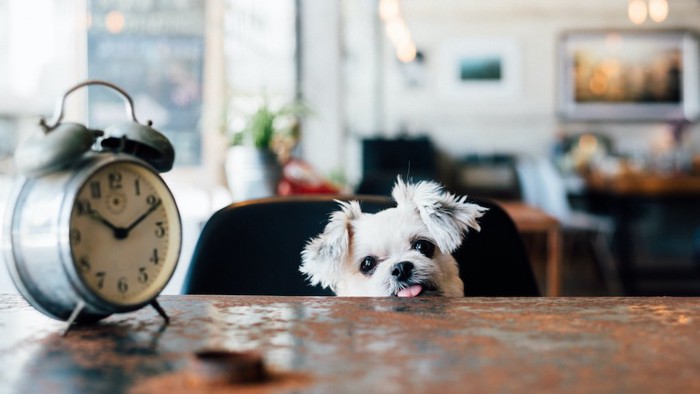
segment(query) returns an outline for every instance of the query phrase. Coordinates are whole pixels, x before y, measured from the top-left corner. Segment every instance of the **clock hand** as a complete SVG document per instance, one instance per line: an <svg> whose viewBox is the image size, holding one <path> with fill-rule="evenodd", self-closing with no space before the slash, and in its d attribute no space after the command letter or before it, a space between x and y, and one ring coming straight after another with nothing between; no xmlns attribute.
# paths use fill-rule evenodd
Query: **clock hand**
<svg viewBox="0 0 700 394"><path fill-rule="evenodd" d="M113 235L115 238L120 240L126 238L128 235L129 229L118 227L114 225L106 219L97 211L93 209L89 209L88 213L90 217L103 224L110 228L113 232Z"/></svg>
<svg viewBox="0 0 700 394"><path fill-rule="evenodd" d="M93 219L107 226L108 227L116 234L120 229L114 225L100 214L99 212L93 209L89 208L87 214Z"/></svg>
<svg viewBox="0 0 700 394"><path fill-rule="evenodd" d="M139 217L130 225L126 228L125 229L125 230L127 234L135 227L140 223L149 215L158 208L158 207L161 203L163 201L159 199L159 200L155 203L145 212Z"/></svg>

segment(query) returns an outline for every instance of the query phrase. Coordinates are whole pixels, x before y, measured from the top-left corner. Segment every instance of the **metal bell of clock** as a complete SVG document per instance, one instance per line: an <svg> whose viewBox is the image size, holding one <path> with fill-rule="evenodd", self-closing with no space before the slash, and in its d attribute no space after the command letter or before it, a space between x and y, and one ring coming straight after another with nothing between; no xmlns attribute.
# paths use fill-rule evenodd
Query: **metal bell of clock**
<svg viewBox="0 0 700 394"><path fill-rule="evenodd" d="M15 153L15 163L20 173L27 175L34 175L61 168L72 162L90 149L96 140L97 132L91 131L81 124L73 123L62 123L50 131L36 131L27 139L21 142Z"/></svg>
<svg viewBox="0 0 700 394"><path fill-rule="evenodd" d="M166 172L171 169L174 161L174 151L172 145L166 137L151 127L150 120L145 126L137 122L124 122L109 126L104 131L104 135L101 141L102 148L119 152L126 153L136 156L147 162L160 172Z"/></svg>

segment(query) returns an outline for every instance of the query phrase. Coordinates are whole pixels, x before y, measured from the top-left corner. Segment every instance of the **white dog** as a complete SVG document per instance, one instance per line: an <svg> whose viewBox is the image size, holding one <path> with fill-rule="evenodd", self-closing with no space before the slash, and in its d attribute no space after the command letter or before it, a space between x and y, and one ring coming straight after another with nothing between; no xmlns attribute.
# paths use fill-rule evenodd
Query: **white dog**
<svg viewBox="0 0 700 394"><path fill-rule="evenodd" d="M421 182L414 185L406 184L399 178L391 193L398 206L373 214L363 213L357 201L339 202L341 210L334 212L322 233L308 242L302 254L301 272L307 276L311 284L330 288L337 296L388 296L411 297L421 295L464 296L463 283L459 276L459 267L451 253L459 247L468 228L481 230L476 218L481 217L486 209L478 205L466 202L466 197L457 197L443 190L437 183Z"/></svg>

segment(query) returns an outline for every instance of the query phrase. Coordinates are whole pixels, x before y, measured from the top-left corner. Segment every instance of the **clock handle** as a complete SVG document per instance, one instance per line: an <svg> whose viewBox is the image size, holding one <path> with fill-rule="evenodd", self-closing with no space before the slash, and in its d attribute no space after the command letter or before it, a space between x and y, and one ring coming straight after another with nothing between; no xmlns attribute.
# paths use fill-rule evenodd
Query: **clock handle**
<svg viewBox="0 0 700 394"><path fill-rule="evenodd" d="M44 118L41 118L40 125L46 134L58 126L63 118L64 114L65 101L68 95L82 87L90 85L100 85L108 87L120 93L125 102L126 111L129 118L138 124L134 111L134 107L132 98L128 94L127 92L112 83L100 80L88 80L74 86L67 91L57 103L56 106L51 124L47 124Z"/></svg>

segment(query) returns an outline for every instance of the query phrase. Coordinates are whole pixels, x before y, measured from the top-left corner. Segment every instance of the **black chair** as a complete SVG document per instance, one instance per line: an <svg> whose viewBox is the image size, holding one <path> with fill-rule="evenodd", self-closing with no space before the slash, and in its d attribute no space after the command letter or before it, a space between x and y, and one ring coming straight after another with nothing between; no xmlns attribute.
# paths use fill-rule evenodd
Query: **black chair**
<svg viewBox="0 0 700 394"><path fill-rule="evenodd" d="M301 259L300 254L309 239L322 232L331 213L339 208L334 199L360 201L363 212L376 212L396 205L389 197L371 196L301 196L297 197L276 197L231 204L215 213L205 225L196 246L183 289L184 294L215 294L309 296L332 295L330 290L310 286L298 269ZM482 232L469 231L463 244L454 254L460 265L460 275L465 284L465 296L538 296L539 292L525 248L512 220L500 207L489 201L472 201L490 209L480 220Z"/></svg>

